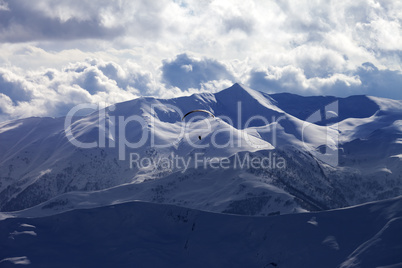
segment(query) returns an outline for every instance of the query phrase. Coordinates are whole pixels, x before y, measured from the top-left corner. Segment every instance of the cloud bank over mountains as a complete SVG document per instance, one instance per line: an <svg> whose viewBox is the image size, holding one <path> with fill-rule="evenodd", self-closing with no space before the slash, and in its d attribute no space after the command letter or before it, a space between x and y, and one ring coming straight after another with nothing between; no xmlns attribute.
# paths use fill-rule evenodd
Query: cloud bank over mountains
<svg viewBox="0 0 402 268"><path fill-rule="evenodd" d="M276 1L212 1L208 0L114 1L59 1L41 0L35 1L1 0L0 8L0 121L29 116L63 116L74 105L84 102L110 104L142 96L168 97L191 94L197 92L214 92L229 86L236 81L255 89L270 93L286 91L303 95L329 95L344 96L362 94L402 99L402 3L398 1Z"/></svg>

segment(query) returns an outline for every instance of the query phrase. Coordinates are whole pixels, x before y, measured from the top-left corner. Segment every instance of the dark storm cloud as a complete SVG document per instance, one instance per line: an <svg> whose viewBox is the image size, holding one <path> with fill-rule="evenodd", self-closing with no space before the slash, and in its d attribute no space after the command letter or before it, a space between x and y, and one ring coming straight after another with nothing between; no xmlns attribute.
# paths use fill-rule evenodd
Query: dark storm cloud
<svg viewBox="0 0 402 268"><path fill-rule="evenodd" d="M395 99L402 99L402 73L399 71L394 71L386 69L384 70L379 70L376 66L371 63L365 63L360 67L358 68L357 72L362 82L361 90L366 94L376 96L380 91L382 97L390 98Z"/></svg>
<svg viewBox="0 0 402 268"><path fill-rule="evenodd" d="M91 15L87 18L83 20L77 17L72 17L63 22L59 17L51 17L45 12L38 9L33 9L31 4L26 1L18 0L9 0L7 3L8 9L0 10L0 41L5 42L19 42L49 39L65 39L67 40L85 38L112 38L122 33L123 29L119 28L108 28L102 25L99 17L95 15ZM88 12L92 12L90 9Z"/></svg>
<svg viewBox="0 0 402 268"><path fill-rule="evenodd" d="M206 58L199 60L190 58L187 54L179 54L174 61L163 61L162 72L162 78L164 83L168 85L177 87L184 91L190 88L200 88L201 84L209 81L225 79L233 80L232 74L228 71L224 65L215 60Z"/></svg>
<svg viewBox="0 0 402 268"><path fill-rule="evenodd" d="M157 2L141 0L139 1L90 1L86 0L76 1L57 1L39 0L35 1L13 0L6 0L0 10L0 41L13 43L17 42L21 42L45 40L56 40L97 39L103 39L110 40L116 37L131 34L137 38L148 38L160 34L161 26L160 12L163 11L165 2Z"/></svg>
<svg viewBox="0 0 402 268"><path fill-rule="evenodd" d="M250 87L257 90L264 91L270 93L275 93L284 91L282 87L281 82L279 79L271 79L267 77L267 73L264 71L253 71L251 72L250 73L250 77L247 83Z"/></svg>
<svg viewBox="0 0 402 268"><path fill-rule="evenodd" d="M236 17L232 17L224 20L223 23L224 27L226 32L230 32L234 30L238 30L242 31L247 34L251 34L253 31L254 23L252 20L242 17L238 16Z"/></svg>

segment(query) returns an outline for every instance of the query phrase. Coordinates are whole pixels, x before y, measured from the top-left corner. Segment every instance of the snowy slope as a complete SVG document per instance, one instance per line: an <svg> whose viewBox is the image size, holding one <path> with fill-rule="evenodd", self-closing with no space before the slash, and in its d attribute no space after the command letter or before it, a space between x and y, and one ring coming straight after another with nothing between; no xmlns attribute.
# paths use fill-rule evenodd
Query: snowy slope
<svg viewBox="0 0 402 268"><path fill-rule="evenodd" d="M205 212L173 206L139 202L132 202L116 205L84 210L78 210L46 217L25 218L21 217L0 220L0 267L12 267L22 264L34 267L108 267L112 266L127 267L279 267L283 268L338 267L347 268L400 267L402 260L402 198L397 198L345 209L312 213L304 213L267 217L255 217L228 215Z"/></svg>
<svg viewBox="0 0 402 268"><path fill-rule="evenodd" d="M215 94L200 94L172 99L140 98L113 106L76 120L71 127L72 134L81 142L104 141L103 148L84 149L75 147L68 141L64 127L64 118L29 118L0 124L0 205L1 211L14 211L33 207L29 213L42 213L48 215L71 209L96 207L134 200L172 204L209 211L254 215L262 215L337 208L401 195L402 179L402 132L401 128L402 110L400 101L361 96L345 98L325 97L304 97L288 94L268 95L236 84L229 88ZM250 154L260 158L276 155L286 160L285 169L274 168L256 169L251 168L229 169L195 168L192 161L188 169L153 164L147 168L130 168L129 157L130 152L153 159L169 158L172 154L189 159L199 153L208 158L223 157L233 159L238 155ZM153 135L155 145L166 145L163 149L152 146L150 138L139 148L124 148L124 154L119 150L122 134L131 142L139 141L143 135ZM213 112L217 117L183 121L175 106L184 113L194 109L203 109ZM320 121L310 121L308 114L332 104L334 100L338 102L338 114L331 110ZM334 167L320 160L320 150L339 154L339 165ZM119 133L119 117L137 116L144 124L128 123L123 133ZM246 123L248 119L259 114L259 119ZM336 123L330 127L325 126L327 122ZM235 141L229 146L223 146L231 141ZM107 134L100 138L100 131ZM219 146L210 146L215 141Z"/></svg>

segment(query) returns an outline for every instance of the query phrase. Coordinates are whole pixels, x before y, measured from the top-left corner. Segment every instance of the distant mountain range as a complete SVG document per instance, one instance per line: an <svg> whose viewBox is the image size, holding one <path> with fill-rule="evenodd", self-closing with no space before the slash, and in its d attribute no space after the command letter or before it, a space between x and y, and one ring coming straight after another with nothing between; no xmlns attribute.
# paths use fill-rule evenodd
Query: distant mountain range
<svg viewBox="0 0 402 268"><path fill-rule="evenodd" d="M402 101L363 96L340 98L323 96L307 97L284 93L270 95L235 84L229 88L214 94L199 94L171 99L141 98L115 105L72 120L69 134L65 126L65 118L30 118L4 122L0 126L0 207L3 212L27 209L26 213L49 215L70 209L96 207L135 200L176 205L206 211L248 215L267 215L332 209L400 196L402 191ZM245 165L219 169L210 165L212 159L226 159L230 162ZM182 114L195 109L204 109L213 113L215 118L199 114L182 121ZM262 168L244 164L250 159L268 159L271 165ZM89 146L93 141L98 144L92 148L80 148L70 142L69 138ZM188 167L171 164L176 159L190 159ZM139 167L139 158L153 161L152 165ZM195 157L206 159L205 169L194 162Z"/></svg>
<svg viewBox="0 0 402 268"><path fill-rule="evenodd" d="M391 268L402 267L402 200L402 101L363 96L340 98L324 96L304 97L287 93L270 95L236 84L215 94L199 94L171 99L140 98L97 110L93 105L80 105L63 118L29 118L0 123L0 266L30 265L34 267L194 267L376 267ZM96 109L90 115L78 117L74 112L87 109ZM191 110L205 110L192 113L183 118Z"/></svg>
<svg viewBox="0 0 402 268"><path fill-rule="evenodd" d="M0 213L0 267L11 267L25 265L29 267L108 267L117 265L121 267L258 267L304 268L317 267L364 268L384 267L391 268L400 267L402 262L402 198L398 198L367 204L350 208L337 210L266 217L241 216L198 211L181 207L136 201L89 209L77 210L46 217L19 217L4 219L7 215Z"/></svg>

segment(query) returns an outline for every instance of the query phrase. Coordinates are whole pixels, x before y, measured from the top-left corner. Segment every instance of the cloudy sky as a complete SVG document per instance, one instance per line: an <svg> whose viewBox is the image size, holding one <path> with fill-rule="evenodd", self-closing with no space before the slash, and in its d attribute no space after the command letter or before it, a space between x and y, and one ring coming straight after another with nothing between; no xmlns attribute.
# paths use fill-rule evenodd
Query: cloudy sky
<svg viewBox="0 0 402 268"><path fill-rule="evenodd" d="M112 0L0 0L0 121L29 116L62 116L73 106L80 103L103 103L110 104L142 96L154 96L166 98L198 92L216 92L238 81L254 89L270 93L289 92L304 95L327 95L344 96L363 94L398 99L402 99L402 0L358 0L354 1L284 0L225 1L199 0L138 0L134 1Z"/></svg>

